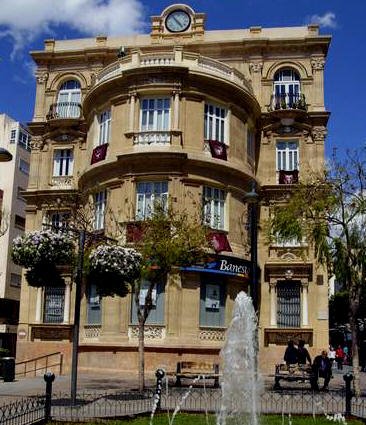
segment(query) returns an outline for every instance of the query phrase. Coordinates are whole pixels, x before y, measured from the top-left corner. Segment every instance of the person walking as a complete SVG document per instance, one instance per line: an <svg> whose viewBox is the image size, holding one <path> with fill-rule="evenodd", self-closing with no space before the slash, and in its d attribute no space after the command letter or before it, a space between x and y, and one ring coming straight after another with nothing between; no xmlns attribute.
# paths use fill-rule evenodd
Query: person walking
<svg viewBox="0 0 366 425"><path fill-rule="evenodd" d="M340 344L336 350L336 360L338 368L338 370L343 370L343 367L344 353L342 348Z"/></svg>
<svg viewBox="0 0 366 425"><path fill-rule="evenodd" d="M300 339L298 346L298 364L301 365L306 365L307 360L310 365L312 364L310 355L308 351L305 347L305 341L301 340Z"/></svg>
<svg viewBox="0 0 366 425"><path fill-rule="evenodd" d="M284 360L288 366L290 365L297 364L298 362L298 351L296 347L295 348L294 343L293 341L289 341L288 343L288 347L286 349L284 356Z"/></svg>
<svg viewBox="0 0 366 425"><path fill-rule="evenodd" d="M311 385L313 390L319 390L318 381L319 377L324 379L322 390L328 390L328 385L331 378L331 364L329 359L327 355L327 351L323 350L320 355L316 356L313 363L312 368L313 378L312 376Z"/></svg>
<svg viewBox="0 0 366 425"><path fill-rule="evenodd" d="M333 365L335 361L336 357L336 352L332 346L330 346L329 349L328 357L330 361L331 365L331 369L333 369Z"/></svg>
<svg viewBox="0 0 366 425"><path fill-rule="evenodd" d="M349 361L349 350L347 345L346 344L343 348L344 357L343 364L345 365L349 364L348 359Z"/></svg>

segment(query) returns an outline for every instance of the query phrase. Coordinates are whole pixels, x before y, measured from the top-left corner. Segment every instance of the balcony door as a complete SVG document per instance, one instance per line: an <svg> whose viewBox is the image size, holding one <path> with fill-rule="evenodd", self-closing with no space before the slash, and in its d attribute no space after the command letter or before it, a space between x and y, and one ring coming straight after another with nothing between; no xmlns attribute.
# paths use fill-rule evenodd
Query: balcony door
<svg viewBox="0 0 366 425"><path fill-rule="evenodd" d="M276 105L276 109L282 108L283 109L286 107L291 108L299 101L300 97L300 82L299 75L295 71L288 69L278 71L275 76L274 87L274 92Z"/></svg>
<svg viewBox="0 0 366 425"><path fill-rule="evenodd" d="M79 82L75 80L68 80L61 85L58 95L57 106L57 114L59 118L80 118L81 87Z"/></svg>

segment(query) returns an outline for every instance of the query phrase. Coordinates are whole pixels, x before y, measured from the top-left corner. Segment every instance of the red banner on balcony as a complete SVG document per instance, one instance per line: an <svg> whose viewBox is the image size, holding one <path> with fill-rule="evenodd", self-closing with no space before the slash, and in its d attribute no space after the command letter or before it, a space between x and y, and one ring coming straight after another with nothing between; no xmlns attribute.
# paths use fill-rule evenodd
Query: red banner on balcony
<svg viewBox="0 0 366 425"><path fill-rule="evenodd" d="M208 140L212 157L224 160L227 160L227 148L226 144L219 141L213 140Z"/></svg>
<svg viewBox="0 0 366 425"><path fill-rule="evenodd" d="M232 252L231 246L230 245L226 234L222 233L210 233L208 237L212 244L214 249L217 253L224 251Z"/></svg>
<svg viewBox="0 0 366 425"><path fill-rule="evenodd" d="M143 227L142 223L136 222L132 223L128 223L127 226L126 239L127 243L140 242L143 236Z"/></svg>
<svg viewBox="0 0 366 425"><path fill-rule="evenodd" d="M94 164L100 161L105 159L107 151L108 145L109 144L102 144L104 145L97 146L93 151L91 160L91 164Z"/></svg>
<svg viewBox="0 0 366 425"><path fill-rule="evenodd" d="M294 184L298 183L298 170L288 171L280 170L279 175L279 184Z"/></svg>

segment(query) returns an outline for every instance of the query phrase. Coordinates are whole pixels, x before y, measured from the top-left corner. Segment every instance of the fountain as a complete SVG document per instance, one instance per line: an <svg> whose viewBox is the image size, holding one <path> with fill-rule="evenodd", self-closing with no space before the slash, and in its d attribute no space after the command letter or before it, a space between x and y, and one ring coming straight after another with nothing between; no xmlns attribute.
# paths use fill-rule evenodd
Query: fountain
<svg viewBox="0 0 366 425"><path fill-rule="evenodd" d="M225 345L220 354L223 360L222 397L220 410L217 419L217 425L258 425L259 403L259 393L261 387L256 370L257 360L257 318L253 307L252 300L245 292L240 292L236 297L232 321L229 326Z"/></svg>

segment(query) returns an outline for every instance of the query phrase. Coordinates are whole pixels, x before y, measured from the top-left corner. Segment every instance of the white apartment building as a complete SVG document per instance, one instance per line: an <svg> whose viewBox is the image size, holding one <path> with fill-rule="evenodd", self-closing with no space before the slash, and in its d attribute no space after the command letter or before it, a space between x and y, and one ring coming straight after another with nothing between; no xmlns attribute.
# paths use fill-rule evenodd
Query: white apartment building
<svg viewBox="0 0 366 425"><path fill-rule="evenodd" d="M0 146L8 150L13 156L12 161L0 163L0 197L2 197L2 218L0 244L0 347L9 349L12 355L15 355L17 325L19 313L19 308L21 277L21 268L11 261L10 252L12 242L15 237L23 233L25 229L25 209L26 203L22 195L22 191L27 189L30 164L30 134L21 124L5 114L0 114Z"/></svg>

